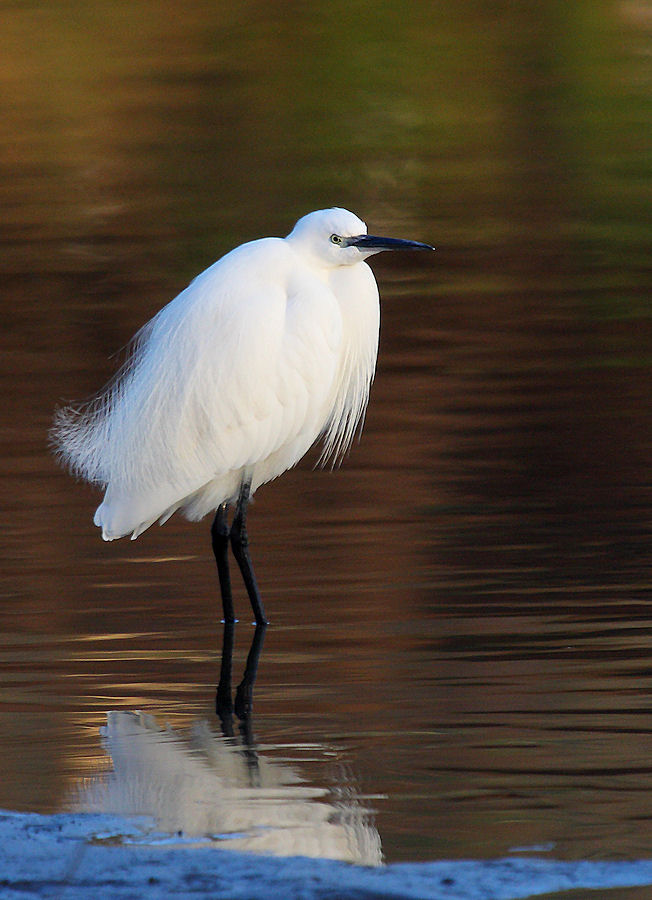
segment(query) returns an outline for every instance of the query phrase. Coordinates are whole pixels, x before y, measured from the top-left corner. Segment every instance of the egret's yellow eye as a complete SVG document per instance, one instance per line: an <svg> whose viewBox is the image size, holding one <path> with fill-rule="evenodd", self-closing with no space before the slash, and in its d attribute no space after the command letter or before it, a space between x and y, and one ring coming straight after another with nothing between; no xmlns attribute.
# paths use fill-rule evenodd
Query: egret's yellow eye
<svg viewBox="0 0 652 900"><path fill-rule="evenodd" d="M333 244L340 245L344 242L343 241L342 237L336 234L332 234L330 237L330 240Z"/></svg>

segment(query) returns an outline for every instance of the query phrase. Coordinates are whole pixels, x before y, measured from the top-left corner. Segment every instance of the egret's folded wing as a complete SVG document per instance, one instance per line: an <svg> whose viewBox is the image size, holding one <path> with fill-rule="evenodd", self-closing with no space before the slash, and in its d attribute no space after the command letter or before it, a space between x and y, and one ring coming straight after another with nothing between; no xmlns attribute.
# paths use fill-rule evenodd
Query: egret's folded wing
<svg viewBox="0 0 652 900"><path fill-rule="evenodd" d="M294 269L285 242L269 238L238 248L196 278L190 286L155 316L137 337L131 358L115 382L89 408L60 417L57 438L63 456L83 476L108 487L103 516L123 522L104 529L112 537L155 519L208 482L254 465L303 430L314 430L313 441L323 424L334 372L340 324L336 304L326 288L306 283Z"/></svg>

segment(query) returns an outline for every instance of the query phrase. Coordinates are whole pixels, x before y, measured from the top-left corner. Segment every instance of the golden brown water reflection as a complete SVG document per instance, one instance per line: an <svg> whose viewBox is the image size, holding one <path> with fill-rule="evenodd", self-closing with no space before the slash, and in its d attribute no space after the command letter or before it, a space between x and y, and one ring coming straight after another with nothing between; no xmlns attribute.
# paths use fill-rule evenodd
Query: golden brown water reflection
<svg viewBox="0 0 652 900"><path fill-rule="evenodd" d="M115 367L109 355L200 269L243 239L288 231L299 213L335 203L350 207L379 232L432 241L439 249L432 259L377 259L384 308L380 361L363 439L338 473L312 471L309 461L258 493L250 522L257 569L270 619L256 690L255 733L273 756L296 744L307 784L371 795L387 859L501 855L513 847L550 846L553 856L649 856L652 771L650 561L650 380L649 233L644 220L645 50L651 37L643 3L437 3L425 5L360 4L291 5L281 19L268 4L187 3L179 16L159 2L119 6L99 2L8 5L3 12L4 141L0 149L3 277L0 377L3 397L0 700L0 807L46 811L60 808L79 779L106 766L97 731L109 709L144 709L182 729L212 715L220 649L219 604L207 528L175 520L132 543L101 544L91 522L97 496L60 473L46 451L46 432L55 404L95 390ZM236 665L242 668L253 630L243 621L236 634Z"/></svg>

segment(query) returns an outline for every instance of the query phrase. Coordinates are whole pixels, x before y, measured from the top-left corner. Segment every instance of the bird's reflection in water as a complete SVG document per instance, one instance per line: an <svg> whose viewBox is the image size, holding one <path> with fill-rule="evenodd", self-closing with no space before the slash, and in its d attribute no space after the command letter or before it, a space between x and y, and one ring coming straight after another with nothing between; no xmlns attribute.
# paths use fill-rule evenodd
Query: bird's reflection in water
<svg viewBox="0 0 652 900"><path fill-rule="evenodd" d="M118 711L108 712L104 743L114 765L111 774L85 787L81 802L84 809L123 815L144 815L153 818L157 830L215 842L215 846L282 856L298 855L345 860L365 865L379 865L382 860L380 837L370 820L370 814L343 784L336 798L332 790L304 785L300 772L288 763L267 757L257 749L253 737L251 707L258 660L262 648L265 626L257 626L243 676L232 701L231 676L234 626L226 624L220 678L216 698L216 709L223 734L217 734L205 720L195 722L186 738L159 724L153 716L141 713Z"/></svg>

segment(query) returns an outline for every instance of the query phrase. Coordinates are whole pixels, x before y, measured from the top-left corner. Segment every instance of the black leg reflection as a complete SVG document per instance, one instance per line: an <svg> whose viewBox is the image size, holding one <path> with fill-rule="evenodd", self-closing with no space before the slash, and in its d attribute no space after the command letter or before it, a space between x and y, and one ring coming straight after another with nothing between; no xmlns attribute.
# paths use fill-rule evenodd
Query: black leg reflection
<svg viewBox="0 0 652 900"><path fill-rule="evenodd" d="M248 746L252 746L253 740L252 715L253 697L253 690L257 674L258 664L263 646L267 624L258 624L255 629L254 635L248 655L242 680L236 690L234 709L236 715L241 722L241 733Z"/></svg>
<svg viewBox="0 0 652 900"><path fill-rule="evenodd" d="M267 624L257 624L247 659L243 676L235 692L235 702L232 701L232 668L235 627L233 623L224 623L222 655L219 683L216 692L216 712L219 717L223 734L227 737L234 737L233 713L240 721L239 729L246 746L251 747L253 743L252 713L253 699L253 690L257 674L259 660L263 646Z"/></svg>
<svg viewBox="0 0 652 900"><path fill-rule="evenodd" d="M233 714L234 708L232 700L232 662L235 632L235 626L233 622L225 622L224 626L220 677L216 692L216 713L220 720L223 734L228 737L233 737Z"/></svg>

